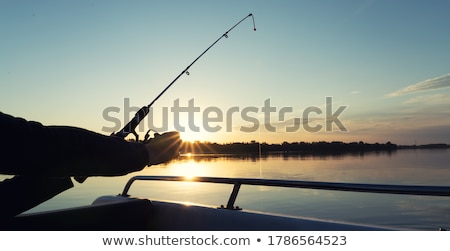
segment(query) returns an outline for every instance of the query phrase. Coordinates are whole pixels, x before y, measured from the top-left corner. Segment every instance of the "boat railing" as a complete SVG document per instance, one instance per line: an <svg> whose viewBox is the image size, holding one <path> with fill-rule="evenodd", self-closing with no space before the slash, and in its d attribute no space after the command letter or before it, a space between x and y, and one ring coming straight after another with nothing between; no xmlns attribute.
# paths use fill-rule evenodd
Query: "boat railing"
<svg viewBox="0 0 450 251"><path fill-rule="evenodd" d="M253 178L232 178L210 177L197 177L187 178L184 176L135 176L130 178L125 186L121 196L129 196L128 192L132 184L137 180L152 181L172 181L195 182L203 182L225 184L232 184L233 188L225 208L228 209L241 209L234 206L234 204L238 195L241 185L269 186L293 188L315 189L341 191L356 192L393 194L412 195L437 196L450 196L450 186L433 186L411 185L395 185L373 184L351 183L325 182L312 181L290 180L267 179Z"/></svg>

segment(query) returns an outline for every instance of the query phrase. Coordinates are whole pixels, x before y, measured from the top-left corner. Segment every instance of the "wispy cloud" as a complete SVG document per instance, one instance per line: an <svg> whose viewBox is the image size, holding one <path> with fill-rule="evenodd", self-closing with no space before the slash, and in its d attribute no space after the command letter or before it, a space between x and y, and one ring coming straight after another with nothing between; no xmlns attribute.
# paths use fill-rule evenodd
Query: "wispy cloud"
<svg viewBox="0 0 450 251"><path fill-rule="evenodd" d="M430 104L428 105L437 104L435 105L449 104L450 102L450 94L446 93L447 94L439 94L427 95L410 98L410 99L405 101L404 104Z"/></svg>
<svg viewBox="0 0 450 251"><path fill-rule="evenodd" d="M445 75L430 79L414 84L393 92L386 95L388 97L395 97L413 93L427 91L446 88L450 87L450 73Z"/></svg>

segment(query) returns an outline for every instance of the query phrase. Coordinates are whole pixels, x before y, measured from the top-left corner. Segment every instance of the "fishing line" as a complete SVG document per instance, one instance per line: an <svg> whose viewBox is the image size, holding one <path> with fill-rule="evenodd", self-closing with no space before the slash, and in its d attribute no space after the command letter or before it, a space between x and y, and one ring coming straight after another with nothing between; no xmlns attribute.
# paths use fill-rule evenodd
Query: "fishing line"
<svg viewBox="0 0 450 251"><path fill-rule="evenodd" d="M192 65L196 62L211 48L220 40L224 37L228 39L228 33L232 30L242 22L249 17L252 17L254 29L252 30L256 31L255 21L252 12L238 22L228 30L213 43L204 51L190 64L172 81L169 85L164 88L162 92L157 95L155 99L150 102L147 106L143 106L140 110L138 110L132 120L128 123L118 132L112 134L118 137L124 138L131 133L136 137L136 141L139 141L139 137L135 130L138 125L149 112L150 108L169 88L184 74L189 75L189 70ZM144 141L148 139L149 135L149 130L145 137Z"/></svg>
<svg viewBox="0 0 450 251"><path fill-rule="evenodd" d="M252 14L250 14L252 17L254 27L254 31L256 31L256 27L254 17Z"/></svg>
<svg viewBox="0 0 450 251"><path fill-rule="evenodd" d="M261 141L261 128L259 128L259 142L258 146L259 160L259 177L262 178L262 159L261 161L262 156Z"/></svg>

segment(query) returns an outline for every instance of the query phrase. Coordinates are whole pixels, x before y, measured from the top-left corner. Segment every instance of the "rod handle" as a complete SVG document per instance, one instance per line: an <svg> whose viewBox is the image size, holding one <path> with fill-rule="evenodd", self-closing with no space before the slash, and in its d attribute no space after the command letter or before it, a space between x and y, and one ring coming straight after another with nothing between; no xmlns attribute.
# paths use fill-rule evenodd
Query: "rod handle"
<svg viewBox="0 0 450 251"><path fill-rule="evenodd" d="M139 137L135 130L136 128L139 124L146 116L149 112L149 110L150 110L148 106L143 106L143 107L139 109L131 120L118 132L113 134L113 135L121 138L125 138L128 134L132 133L136 137L136 141L138 141Z"/></svg>

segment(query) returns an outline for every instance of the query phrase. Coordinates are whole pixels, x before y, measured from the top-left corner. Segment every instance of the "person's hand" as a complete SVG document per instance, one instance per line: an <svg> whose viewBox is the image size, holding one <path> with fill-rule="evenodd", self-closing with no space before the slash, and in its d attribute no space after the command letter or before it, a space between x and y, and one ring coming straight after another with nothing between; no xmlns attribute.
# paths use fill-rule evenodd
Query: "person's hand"
<svg viewBox="0 0 450 251"><path fill-rule="evenodd" d="M149 154L149 158L148 165L154 165L170 161L172 159L179 156L179 153L181 145L181 141L179 132L167 132L160 135L155 135L155 138L152 138L146 145Z"/></svg>

